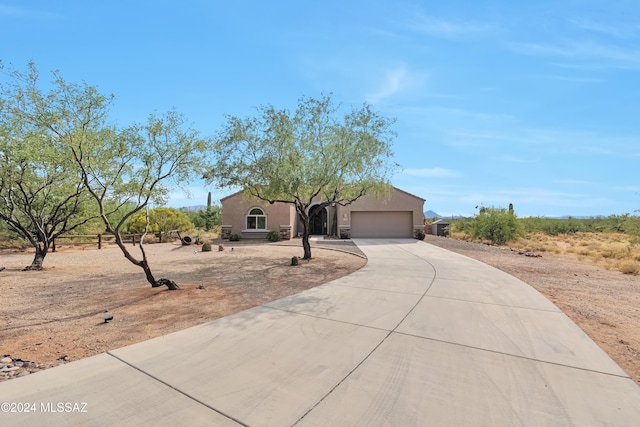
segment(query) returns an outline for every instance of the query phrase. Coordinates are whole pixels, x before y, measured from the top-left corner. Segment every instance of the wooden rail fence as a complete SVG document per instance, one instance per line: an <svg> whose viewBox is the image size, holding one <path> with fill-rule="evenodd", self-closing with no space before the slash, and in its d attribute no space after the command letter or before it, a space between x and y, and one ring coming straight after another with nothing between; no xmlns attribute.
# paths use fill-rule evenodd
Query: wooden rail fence
<svg viewBox="0 0 640 427"><path fill-rule="evenodd" d="M81 242L79 243L96 244L97 241L98 249L102 249L103 242L115 241L115 235L108 233L103 234L79 235L62 235L53 239L51 247L53 253L56 251L56 241L60 239L85 239L83 240L91 239L91 242ZM131 234L122 234L121 236L124 242L131 242L134 247L140 240L144 234L142 233L133 233ZM147 233L148 236L154 236L157 240L158 243L162 243L164 239L171 235L175 236L177 230L172 230L167 232Z"/></svg>

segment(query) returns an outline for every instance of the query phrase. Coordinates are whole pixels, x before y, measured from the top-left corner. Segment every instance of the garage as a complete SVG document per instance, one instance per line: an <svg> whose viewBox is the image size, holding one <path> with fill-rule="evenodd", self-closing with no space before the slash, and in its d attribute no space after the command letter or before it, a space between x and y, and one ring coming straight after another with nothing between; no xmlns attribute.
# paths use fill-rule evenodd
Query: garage
<svg viewBox="0 0 640 427"><path fill-rule="evenodd" d="M411 238L413 229L413 215L412 211L351 211L351 237L356 238Z"/></svg>

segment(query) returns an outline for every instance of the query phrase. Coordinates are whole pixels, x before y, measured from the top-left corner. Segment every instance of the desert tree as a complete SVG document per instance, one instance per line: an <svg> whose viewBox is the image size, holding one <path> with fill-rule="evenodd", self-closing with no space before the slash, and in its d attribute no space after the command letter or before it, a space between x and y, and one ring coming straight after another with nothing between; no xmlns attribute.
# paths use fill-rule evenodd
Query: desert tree
<svg viewBox="0 0 640 427"><path fill-rule="evenodd" d="M129 261L142 268L151 287L167 286L171 291L179 287L173 280L164 278L156 279L152 272L142 239L139 246L140 257L134 256L125 244L121 235L132 216L148 210L150 204L162 205L171 189L185 185L195 176L201 177L209 140L200 137L198 132L194 130L183 115L173 110L160 115L152 114L145 125L137 125L124 129L106 128L71 147L74 160L82 172L85 187L98 205L101 217L107 231L114 234L116 243ZM115 201L120 215L114 222L107 211L109 201ZM149 221L147 214L145 233L148 229Z"/></svg>
<svg viewBox="0 0 640 427"><path fill-rule="evenodd" d="M29 242L35 249L34 260L26 269L41 269L45 258L54 239L62 234L70 232L97 217L97 211L89 201L89 196L83 180L81 171L74 162L70 148L59 136L64 133L68 139L81 139L100 126L110 99L89 90L77 98L63 100L61 92L42 93L37 86L39 75L34 65L30 63L28 73L2 69L3 80L0 84L0 220L4 221L10 229ZM52 127L58 130L52 133Z"/></svg>
<svg viewBox="0 0 640 427"><path fill-rule="evenodd" d="M207 203L206 208L197 212L198 223L201 224L205 231L210 231L216 226L220 225L221 217L221 206L212 204L212 196L211 192L208 192Z"/></svg>
<svg viewBox="0 0 640 427"><path fill-rule="evenodd" d="M332 204L347 205L368 194L383 194L389 190L388 181L397 165L393 162L391 145L395 133L390 129L395 120L382 117L367 104L340 114L340 107L332 101L331 94L318 98L304 97L300 99L295 112L268 106L257 107L257 116L244 118L230 116L215 139L215 160L204 177L222 188L241 188L247 196L271 203L285 203L294 205L303 226L302 241L305 259L312 258L309 240L311 207L317 204L322 208Z"/></svg>
<svg viewBox="0 0 640 427"><path fill-rule="evenodd" d="M71 177L63 184L50 178L42 195L50 193L62 198L66 194L75 194L69 202L79 214L83 207L95 209L107 232L114 234L116 243L128 260L143 269L147 280L154 288L165 285L170 289L176 289L178 284L168 279L154 279L143 244L138 245L140 256L136 257L124 243L121 235L133 215L148 208L150 203L162 204L172 187L188 183L191 177L202 175L202 167L208 141L200 137L183 116L175 111L150 115L146 124L136 124L123 129L107 124L108 109L113 97L100 94L96 88L85 83L80 84L68 83L56 71L49 91L41 89L37 71L31 63L28 74L11 72L11 82L3 87L2 112L7 111L18 125L12 124L8 129L17 129L20 125L29 131L28 135L45 146L45 152L35 148L25 152L32 158L51 158L56 177ZM39 174L38 163L36 167L25 165L25 178L31 179ZM24 142L6 137L2 140L20 146ZM13 177L3 185L10 188ZM7 155L14 163L20 158ZM68 230L70 226L68 221L63 223ZM9 198L9 203L16 203Z"/></svg>

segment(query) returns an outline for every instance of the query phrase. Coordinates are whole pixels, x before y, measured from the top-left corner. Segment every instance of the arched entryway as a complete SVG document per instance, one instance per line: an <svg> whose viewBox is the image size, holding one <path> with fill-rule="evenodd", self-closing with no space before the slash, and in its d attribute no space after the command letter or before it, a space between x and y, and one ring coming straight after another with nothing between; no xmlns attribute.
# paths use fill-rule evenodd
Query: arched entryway
<svg viewBox="0 0 640 427"><path fill-rule="evenodd" d="M327 212L326 208L320 205L314 205L309 209L310 225L310 235L327 235Z"/></svg>

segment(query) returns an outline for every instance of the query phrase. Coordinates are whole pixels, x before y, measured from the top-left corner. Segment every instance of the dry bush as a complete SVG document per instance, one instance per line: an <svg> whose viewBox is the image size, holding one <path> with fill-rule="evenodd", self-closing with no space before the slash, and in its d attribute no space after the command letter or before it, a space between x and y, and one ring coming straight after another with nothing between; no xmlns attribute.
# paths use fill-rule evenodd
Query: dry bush
<svg viewBox="0 0 640 427"><path fill-rule="evenodd" d="M594 256L594 252L588 248L583 247L579 247L568 252L572 252L578 254L576 255L585 256Z"/></svg>
<svg viewBox="0 0 640 427"><path fill-rule="evenodd" d="M577 256L582 261L592 263L609 270L617 270L627 274L640 274L640 244L630 236L622 233L600 233L579 232L568 234L560 234L553 236L541 233L531 233L509 245L512 249L525 250L531 252L554 254L565 254Z"/></svg>
<svg viewBox="0 0 640 427"><path fill-rule="evenodd" d="M30 243L23 239L17 239L13 238L7 234L0 233L0 249L5 249L24 250L28 248L32 247Z"/></svg>
<svg viewBox="0 0 640 427"><path fill-rule="evenodd" d="M143 244L150 244L157 243L158 241L154 234L148 234L144 237L143 242Z"/></svg>
<svg viewBox="0 0 640 427"><path fill-rule="evenodd" d="M625 274L629 274L636 275L640 273L640 262L628 259L624 259L617 262L617 270Z"/></svg>
<svg viewBox="0 0 640 427"><path fill-rule="evenodd" d="M450 234L449 238L450 237L454 239L466 241L470 241L471 240L471 236L464 232L455 231L451 231Z"/></svg>

